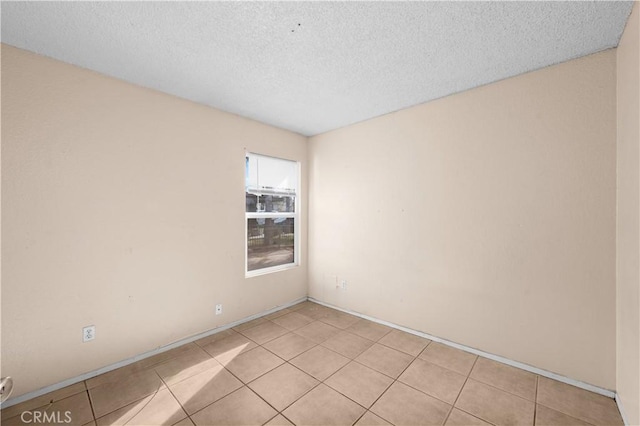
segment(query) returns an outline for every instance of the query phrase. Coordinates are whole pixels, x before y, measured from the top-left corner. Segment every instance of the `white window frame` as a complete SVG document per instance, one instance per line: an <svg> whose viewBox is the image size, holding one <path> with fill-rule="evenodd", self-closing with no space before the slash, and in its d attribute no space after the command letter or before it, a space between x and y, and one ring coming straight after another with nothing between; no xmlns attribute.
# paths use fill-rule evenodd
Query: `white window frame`
<svg viewBox="0 0 640 426"><path fill-rule="evenodd" d="M249 278L281 271L295 268L299 266L300 240L300 198L301 166L299 161L246 151L245 155L255 155L265 157L270 157L295 163L297 174L297 184L296 193L294 201L294 212L284 212L280 213L270 212L246 212L246 183L245 186L245 203L245 219L244 223L245 239L245 278ZM286 218L293 218L294 224L294 259L292 263L263 268L251 271L248 270L248 223L249 219L259 219L261 218L265 219Z"/></svg>

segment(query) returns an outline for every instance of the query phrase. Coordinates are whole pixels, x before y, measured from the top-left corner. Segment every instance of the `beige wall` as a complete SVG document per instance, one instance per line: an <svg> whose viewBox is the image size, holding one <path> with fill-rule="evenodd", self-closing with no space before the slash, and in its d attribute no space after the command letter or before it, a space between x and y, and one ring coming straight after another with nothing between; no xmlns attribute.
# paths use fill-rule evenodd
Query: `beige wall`
<svg viewBox="0 0 640 426"><path fill-rule="evenodd" d="M302 267L249 279L244 278L244 154L247 150L302 161L302 190L306 190L307 141L302 136L136 86L66 64L2 45L2 375L12 375L16 381L15 396L87 372L307 295L306 249L302 253ZM86 344L81 343L81 327L91 324L97 326L97 340ZM224 304L224 314L214 317L214 303ZM306 244L306 217L303 204L302 243Z"/></svg>
<svg viewBox="0 0 640 426"><path fill-rule="evenodd" d="M615 211L616 159L616 52L612 50L526 74L311 138L308 152L304 137L2 45L2 374L14 376L19 395L302 297L308 293L318 299L604 387L616 389ZM297 270L244 279L244 149L303 162L303 194L309 155L310 203L309 270L306 261L306 207L303 203L302 264ZM634 10L636 57L625 43L618 51L618 152L620 193L619 210L626 201L632 207L619 211L618 251L623 244L637 275L637 239L620 240L622 226L638 226L637 97L633 128L633 100L620 95L626 84L637 84L637 4ZM637 381L623 379L630 370L638 379L638 288L619 274L626 264L621 256L618 265L618 388L637 402ZM95 323L98 339L82 345L80 328ZM620 146L622 128L629 127L631 144ZM224 303L224 316L213 316L214 303ZM347 290L336 290L336 281L347 280ZM622 150L636 150L635 161ZM621 298L621 289L637 297Z"/></svg>
<svg viewBox="0 0 640 426"><path fill-rule="evenodd" d="M617 390L629 424L640 425L640 225L640 110L639 106L640 90L640 45L639 41L640 13L640 5L636 3L617 50L617 184L618 188L617 199Z"/></svg>
<svg viewBox="0 0 640 426"><path fill-rule="evenodd" d="M451 96L311 138L309 147L310 175L309 291L311 297L606 388L616 388L615 315L616 56L613 49ZM347 291L336 289L336 279L347 281Z"/></svg>

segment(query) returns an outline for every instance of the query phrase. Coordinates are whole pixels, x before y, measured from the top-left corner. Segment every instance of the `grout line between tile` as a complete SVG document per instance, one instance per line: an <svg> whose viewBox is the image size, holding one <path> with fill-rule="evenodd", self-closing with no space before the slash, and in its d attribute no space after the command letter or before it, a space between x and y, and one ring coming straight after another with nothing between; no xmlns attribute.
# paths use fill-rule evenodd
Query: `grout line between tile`
<svg viewBox="0 0 640 426"><path fill-rule="evenodd" d="M446 423L446 422L450 416L451 413L455 407L458 400L467 383L474 368L479 358L477 355L476 357L473 364L471 369L469 371L462 386L459 391L457 396L450 408L449 412L445 418L444 423Z"/></svg>
<svg viewBox="0 0 640 426"><path fill-rule="evenodd" d="M371 405L370 408L371 408L377 403L380 398L385 395L385 394L390 388L394 384L399 381L398 380L398 378L402 376L402 375L417 358L417 355L403 370L399 375L395 378L385 375L387 374L384 375L393 379L393 380L385 389ZM371 412L374 414L391 424L393 424L394 423L376 413ZM403 382L399 382L400 383L404 385L405 385ZM384 373L379 372L383 375ZM424 392L419 391L423 394ZM428 396L432 397L429 395L428 395ZM369 411L369 409L366 410ZM372 367L367 367L370 368Z"/></svg>
<svg viewBox="0 0 640 426"><path fill-rule="evenodd" d="M513 393L497 387L491 384L489 384L475 378L471 378L469 375L469 379L486 386L501 392L518 398L528 402L536 404L536 402Z"/></svg>
<svg viewBox="0 0 640 426"><path fill-rule="evenodd" d="M195 421L194 423L193 421L189 415L187 413L187 416L183 419L173 424L175 425L172 426L174 426L179 423L185 420L185 419L189 419L190 422L195 425ZM185 412L186 414L186 411Z"/></svg>
<svg viewBox="0 0 640 426"><path fill-rule="evenodd" d="M186 409L177 397L173 392L168 384L169 383L166 383L162 377L160 377L166 388L178 404L187 417L191 420L189 414ZM183 419L175 423L180 423L178 422L185 420ZM196 376L194 375L195 376L190 376L189 378ZM200 373L197 374L200 374L204 372L204 371ZM180 381L181 382L176 382L178 383L182 382ZM206 371L210 369L205 370Z"/></svg>
<svg viewBox="0 0 640 426"><path fill-rule="evenodd" d="M366 415L367 412L369 412L368 408L364 413L359 416L352 424L353 425L357 424L360 419L365 415Z"/></svg>
<svg viewBox="0 0 640 426"><path fill-rule="evenodd" d="M314 346L310 347L310 348L305 350L294 356L290 359L289 360L285 360L285 362L289 362L290 364L290 361L306 353L320 345L320 344L315 342L308 339L306 339L314 343ZM304 372L307 374L309 373ZM277 357L277 354L276 355Z"/></svg>
<svg viewBox="0 0 640 426"><path fill-rule="evenodd" d="M213 401L192 413L193 414L189 414L184 406L180 402L176 397L176 399L186 413L189 418L210 406L211 405L219 401L227 396L232 394L239 390L244 386L247 386L241 379L234 374L221 363L219 363L221 367L225 370L240 382L242 386L230 392L214 401ZM172 392L173 397L175 397ZM171 389L168 386L166 387ZM191 421L195 424L195 422ZM254 349L254 348L249 351Z"/></svg>
<svg viewBox="0 0 640 426"><path fill-rule="evenodd" d="M495 426L502 426L495 423L493 423L481 418L477 415L471 413L459 407L454 407L454 409L456 409L465 413L472 417L476 418L488 424Z"/></svg>
<svg viewBox="0 0 640 426"><path fill-rule="evenodd" d="M281 414L278 411L274 416L262 424L265 425L276 418L276 417Z"/></svg>
<svg viewBox="0 0 640 426"><path fill-rule="evenodd" d="M417 355L413 355L402 350L384 343L378 341L376 342L375 342L388 348L393 349L400 352L416 358L424 351L429 344L428 344L423 348L421 349ZM428 342L431 343L431 341ZM427 340L429 339L424 339Z"/></svg>
<svg viewBox="0 0 640 426"><path fill-rule="evenodd" d="M593 423L587 421L583 419L578 418L572 415L559 410L559 409L551 407L542 403L536 403L536 408L537 410L537 405L543 406L546 408L550 410L555 411L564 415L572 418L591 426L603 426L601 425L597 425ZM622 426L628 425L624 422Z"/></svg>
<svg viewBox="0 0 640 426"><path fill-rule="evenodd" d="M318 380L314 377L309 374L296 366L288 362L285 362L305 374L314 379L318 382L312 387L297 398L280 411L278 412L284 416L283 412L296 402L302 398L313 390L321 384L324 382ZM292 420L291 423L295 423Z"/></svg>
<svg viewBox="0 0 640 426"><path fill-rule="evenodd" d="M276 414L274 417L276 417L280 412L277 408L272 405L265 399L254 390L247 384L245 385L244 385L249 391L255 394L258 398L264 402L270 407L275 410ZM266 423L271 420L268 420ZM257 380L258 378L254 379ZM283 365L285 364L280 364ZM274 370L269 370L272 371Z"/></svg>
<svg viewBox="0 0 640 426"><path fill-rule="evenodd" d="M345 394L325 383L325 381L329 379L333 374L332 375L328 377L324 380L318 384L318 386L321 384L325 385L325 386L348 399L350 401L363 408L365 409L364 413L360 416L356 420L353 424L357 423L357 422L369 409L351 398L347 395ZM341 367L338 371L344 368L348 363L345 366ZM385 393L388 388L388 387L382 392Z"/></svg>
<svg viewBox="0 0 640 426"><path fill-rule="evenodd" d="M539 380L539 376L537 374L536 377L535 391L534 398L534 412L533 423L535 426L536 422L535 424L536 419L538 406L537 401L538 384Z"/></svg>
<svg viewBox="0 0 640 426"><path fill-rule="evenodd" d="M301 355L316 347L316 346L320 346L320 344L318 344L308 339L306 339L315 344L311 347L290 358L289 360L286 360L274 352L265 347L262 347L266 350L284 360L285 362L290 363L291 360L296 358Z"/></svg>
<svg viewBox="0 0 640 426"><path fill-rule="evenodd" d="M346 395L330 386L325 383L328 379L341 370L347 366L350 362L355 360L338 353L337 352L323 346L322 343L329 339L327 339L322 342L292 358L293 359L305 353L318 346L321 346L326 349L339 355L349 360L345 365L341 367L333 373L323 380L319 380L300 368L288 361L285 362L303 373L315 379L318 383L297 398L284 408L280 413L292 423L295 423L282 414L289 407L294 404L306 395L322 384L326 386L330 389L338 393L351 401L356 404L365 409L365 411L356 421L356 422L368 411L368 408L363 406ZM388 389L388 387L384 390Z"/></svg>
<svg viewBox="0 0 640 426"><path fill-rule="evenodd" d="M400 376L396 380L400 383L410 388L428 396L431 398L435 399L444 403L448 405L452 406L452 404L426 392L413 386L412 385L399 380ZM460 389L460 392L464 386L464 384L463 385ZM414 363L412 361L412 363L410 365ZM466 379L464 383L466 383ZM425 360L420 360L423 361ZM434 365L436 364L431 364Z"/></svg>
<svg viewBox="0 0 640 426"><path fill-rule="evenodd" d="M191 415L187 411L187 415L191 418L196 414L206 409L210 406L228 396L242 389L242 387L248 387L243 383L245 382L240 381L243 384L240 387L214 401L213 401L192 413ZM227 370L229 373L233 375L234 374ZM234 375L238 380L241 380L238 378ZM186 413L186 408L185 410L183 406L183 408Z"/></svg>
<svg viewBox="0 0 640 426"><path fill-rule="evenodd" d="M287 362L287 361L275 354L260 345L257 346L259 347L254 348L247 352L247 353L252 351L258 348L261 348L273 355L275 356L282 361L284 361L282 363L274 367L254 378L247 383L246 383L241 379L237 376L238 380L246 386L250 383L260 378L274 370L282 365Z"/></svg>
<svg viewBox="0 0 640 426"><path fill-rule="evenodd" d="M358 357L368 350L373 347L373 345L368 348L368 349L364 351L357 357L352 360L357 363L375 371L385 376L390 378L395 381L399 378L410 365L414 362L417 357L413 357L414 359L401 371L397 377L394 377L387 374L372 367L367 365L362 362L357 360ZM405 355L412 356L411 355L401 352L401 353ZM393 350L398 351L392 348L388 348Z"/></svg>
<svg viewBox="0 0 640 426"><path fill-rule="evenodd" d="M97 421L97 420L94 407L93 408L93 403L90 391L87 386L86 381L84 381L85 387L85 391L87 392L87 396L89 400L90 407L92 412L93 419L96 423Z"/></svg>
<svg viewBox="0 0 640 426"><path fill-rule="evenodd" d="M607 389L571 378L517 361L458 343L420 331L396 324L345 308L336 306L309 296L306 301L318 304L322 306L359 317L366 320L398 330L404 331L442 344L451 347L513 367L550 379L610 398L615 399L615 391Z"/></svg>
<svg viewBox="0 0 640 426"><path fill-rule="evenodd" d="M286 329L288 333L293 333L310 341L315 345L300 353L288 360L284 359L264 346L264 345L283 336L278 336L261 344L259 344L242 333L245 331L250 330L266 323L267 321L277 325L273 320L267 319L263 322L240 332L232 329L229 329L255 343L257 346L249 351L245 352L245 354L259 347L261 347L269 353L280 359L282 363L258 376L246 383L207 352L198 344L195 342L184 343L185 346L195 343L193 347L204 351L210 358L215 360L220 366L238 380L243 386L211 402L192 414L187 413L184 407L176 397L167 383L157 372L156 368L164 364L188 354L190 352L181 353L177 353L162 361L149 365L140 371L145 371L152 370L155 374L169 391L172 396L179 404L181 408L186 414L186 418L193 422L191 416L205 409L215 403L239 390L243 387L247 387L252 392L271 407L278 413L274 417L266 422L270 421L279 414L290 421L283 413L285 410L322 384L323 384L366 410L356 419L354 423L360 420L379 400L397 381L406 386L430 397L450 405L450 408L444 420L445 424L452 412L456 407L457 402L468 382L472 378L470 377L476 366L480 356L476 356L471 368L465 378L464 382L453 403L451 404L399 380L399 379L414 362L418 359L445 369L450 371L454 371L430 362L418 357L426 351L434 340L426 339L430 342L415 356L380 342L380 340L393 331L393 328L386 333L377 340L372 340L353 332L349 329L353 324L346 328L342 328L336 327L319 319L314 319L310 317L313 321L295 330ZM302 394L281 410L274 407L248 385L285 364L288 364L307 375L317 380L316 384ZM344 369L352 361L371 369L391 379L390 383L376 399L372 402L368 408L353 400L348 396L326 384L326 381ZM294 332L312 323L317 322L336 328L341 332L346 332L356 337L363 338L374 344L353 358L346 356L334 350L323 345L327 341L334 337L336 334L319 342L300 335ZM319 380L292 363L290 361L310 351L319 346L347 359L347 363L331 374L323 380ZM391 349L410 356L413 358L401 372L395 377L393 377L374 369L356 360L361 355L377 343ZM150 396L152 398L133 415L134 416L140 412L152 401L154 396L162 389L159 386L155 391L136 400L127 403L122 406L102 415L101 418L120 409ZM540 379L541 375L536 374L534 400L533 400L534 407L533 422L535 423L537 416L538 405L537 398ZM87 380L84 380L85 390L89 399L90 407L92 412L93 420L97 422L96 412L94 406L94 402L92 399L91 391L87 384ZM533 401L518 395L484 382L478 379L478 382L497 390L529 402ZM481 418L474 414L467 413L464 409L456 408L476 418ZM179 383L203 372L198 373L183 379L175 383ZM99 385L101 386L112 382L106 382ZM299 310L289 312L292 313L300 312ZM456 374L463 375L455 371ZM491 423L483 419L481 420Z"/></svg>
<svg viewBox="0 0 640 426"><path fill-rule="evenodd" d="M322 381L321 384L323 384L331 390L336 392L348 399L354 403L365 409L365 413L369 409L366 407L354 400L350 397L342 392L336 389L325 383L325 381ZM324 380L328 380L328 377L327 379Z"/></svg>
<svg viewBox="0 0 640 426"><path fill-rule="evenodd" d="M293 425L295 425L295 423L282 412L278 413L281 415L288 421Z"/></svg>
<svg viewBox="0 0 640 426"><path fill-rule="evenodd" d="M162 388L158 386L155 391L144 396L143 397L127 403L107 413L103 414L100 418L104 417L131 404L141 401L149 396L153 397L149 401L140 408L131 418L132 418L139 413L145 408L158 393ZM162 383L168 389L163 379L154 371L154 372L159 378ZM98 417L97 419L94 412L94 420L97 424ZM181 407L182 408L181 404L176 400Z"/></svg>

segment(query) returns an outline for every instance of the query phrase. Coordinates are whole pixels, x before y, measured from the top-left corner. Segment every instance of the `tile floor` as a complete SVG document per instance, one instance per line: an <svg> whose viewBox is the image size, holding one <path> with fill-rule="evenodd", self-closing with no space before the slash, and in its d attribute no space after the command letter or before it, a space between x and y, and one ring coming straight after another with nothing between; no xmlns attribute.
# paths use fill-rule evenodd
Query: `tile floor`
<svg viewBox="0 0 640 426"><path fill-rule="evenodd" d="M2 410L2 425L33 424L36 414L51 423L71 417L71 424L84 425L264 425L489 425L609 425L622 424L616 405L611 399L409 334L309 302L297 305L77 384Z"/></svg>

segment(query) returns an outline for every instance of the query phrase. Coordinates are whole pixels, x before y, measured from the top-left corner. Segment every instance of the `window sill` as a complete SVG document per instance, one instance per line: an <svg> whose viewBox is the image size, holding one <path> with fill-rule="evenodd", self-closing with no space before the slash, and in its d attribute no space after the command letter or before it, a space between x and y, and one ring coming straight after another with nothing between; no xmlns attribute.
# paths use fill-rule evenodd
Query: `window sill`
<svg viewBox="0 0 640 426"><path fill-rule="evenodd" d="M245 278L250 278L254 277L268 274L281 271L297 268L299 266L298 263L293 263L289 264L281 265L250 271L245 273Z"/></svg>

